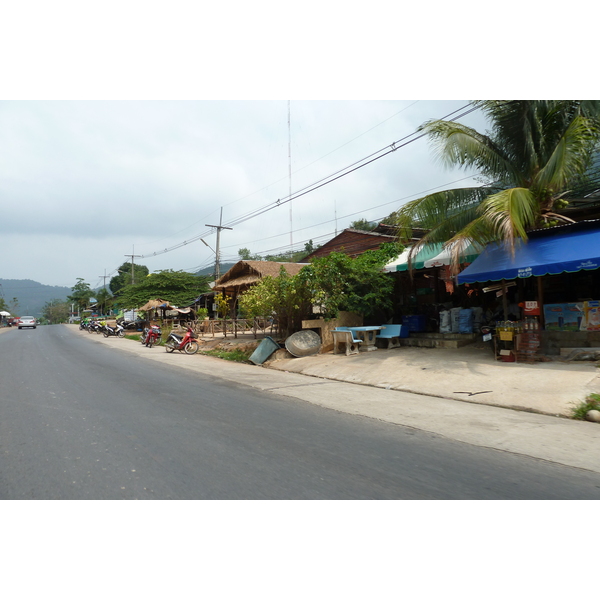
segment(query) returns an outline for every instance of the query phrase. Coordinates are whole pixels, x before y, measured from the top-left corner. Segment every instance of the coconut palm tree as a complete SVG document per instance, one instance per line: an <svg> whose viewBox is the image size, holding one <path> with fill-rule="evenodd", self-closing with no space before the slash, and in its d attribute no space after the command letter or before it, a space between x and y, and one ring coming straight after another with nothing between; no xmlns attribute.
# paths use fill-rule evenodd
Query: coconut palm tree
<svg viewBox="0 0 600 600"><path fill-rule="evenodd" d="M600 136L600 101L478 101L471 103L485 114L492 128L485 135L458 122L435 120L426 123L419 128L427 134L444 166L477 169L486 182L482 186L441 191L407 203L395 215L405 238L414 226L430 230L412 250L416 252L422 243L444 242L453 246L457 266L459 250L471 241L482 245L502 239L513 252L517 240L527 240L527 230L572 221L559 213L566 203L563 197L568 193L570 184L585 171Z"/></svg>

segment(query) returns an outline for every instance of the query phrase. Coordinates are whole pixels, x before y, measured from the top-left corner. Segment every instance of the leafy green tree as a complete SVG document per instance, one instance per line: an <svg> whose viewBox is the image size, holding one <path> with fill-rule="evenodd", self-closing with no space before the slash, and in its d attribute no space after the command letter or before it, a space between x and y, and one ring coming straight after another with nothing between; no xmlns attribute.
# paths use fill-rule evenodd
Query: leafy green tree
<svg viewBox="0 0 600 600"><path fill-rule="evenodd" d="M109 289L115 296L126 286L132 283L131 277L132 267L132 262L124 262L118 269L118 273L116 276L112 277L109 283ZM144 279L149 273L149 269L144 265L140 265L133 263L134 277L134 282L138 283L144 280Z"/></svg>
<svg viewBox="0 0 600 600"><path fill-rule="evenodd" d="M96 299L98 307L99 313L106 315L109 311L113 304L114 299L110 292L105 288L100 288L96 293Z"/></svg>
<svg viewBox="0 0 600 600"><path fill-rule="evenodd" d="M377 225L377 223L369 221L363 218L363 219L353 221L350 225L350 228L366 231L372 231Z"/></svg>
<svg viewBox="0 0 600 600"><path fill-rule="evenodd" d="M41 312L43 318L50 324L63 323L68 322L70 314L70 304L61 299L54 299L45 303Z"/></svg>
<svg viewBox="0 0 600 600"><path fill-rule="evenodd" d="M20 306L19 301L17 297L13 297L10 303L10 308L7 310L14 316L19 316L19 310Z"/></svg>
<svg viewBox="0 0 600 600"><path fill-rule="evenodd" d="M403 245L394 244L383 244L380 249L368 251L354 258L342 253L334 253L314 259L307 268L302 270L307 285L313 292L313 303L321 307L322 312L326 318L335 318L340 311L356 312L368 317L387 312L392 309L392 296L394 281L382 268L403 250Z"/></svg>
<svg viewBox="0 0 600 600"><path fill-rule="evenodd" d="M238 305L243 315L249 318L275 316L278 322L279 331L286 336L302 328L301 321L311 315L311 290L307 287L305 278L302 276L303 268L298 275L290 276L282 266L278 277L265 277L238 298Z"/></svg>
<svg viewBox="0 0 600 600"><path fill-rule="evenodd" d="M169 269L150 274L138 283L125 287L119 296L118 303L123 308L130 309L139 308L150 300L159 298L178 306L189 304L201 294L209 291L208 282L213 279L208 276L199 276L182 271L174 271Z"/></svg>
<svg viewBox="0 0 600 600"><path fill-rule="evenodd" d="M240 260L247 260L245 261L254 260L263 260L261 259L263 258L258 255L253 255L249 249L247 248L240 248L238 251L238 256Z"/></svg>
<svg viewBox="0 0 600 600"><path fill-rule="evenodd" d="M446 166L477 170L487 184L477 187L461 188L437 192L408 203L399 210L397 222L405 235L415 226L430 230L417 245L428 242L474 241L483 244L503 239L512 250L517 239L527 239L527 231L555 222L569 222L568 218L559 213L565 204L563 198L572 182L587 169L596 142L600 136L600 101L563 100L559 101L476 101L471 105L482 110L491 124L491 131L485 135L457 122L435 120L426 123L419 129L427 134L442 163Z"/></svg>
<svg viewBox="0 0 600 600"><path fill-rule="evenodd" d="M94 293L90 287L90 285L81 278L77 278L77 283L71 288L72 294L67 297L69 301L75 304L80 311L86 308L89 304L91 299L94 295Z"/></svg>
<svg viewBox="0 0 600 600"><path fill-rule="evenodd" d="M288 251L272 255L267 255L263 257L257 254L252 254L249 249L245 248L238 249L238 255L241 260L260 260L278 262L298 262L312 252L315 248L311 239L309 242L305 244L304 250L296 251Z"/></svg>
<svg viewBox="0 0 600 600"><path fill-rule="evenodd" d="M0 311L3 311L10 312L9 310L9 306L6 302L6 300L2 297L0 297Z"/></svg>
<svg viewBox="0 0 600 600"><path fill-rule="evenodd" d="M334 253L315 259L294 276L289 276L282 267L279 277L266 277L240 296L238 304L245 317L267 317L273 315L278 319L280 331L287 335L302 329L302 320L311 316L313 304L319 306L324 318L335 318L340 310L356 312L367 317L381 314L392 309L393 278L383 271L383 267L404 249L399 243L383 244L380 249L366 252L353 259L344 253Z"/></svg>
<svg viewBox="0 0 600 600"><path fill-rule="evenodd" d="M227 296L224 293L220 292L214 295L214 302L217 306L217 312L220 318L224 319L228 318L229 314L231 310L231 305Z"/></svg>
<svg viewBox="0 0 600 600"><path fill-rule="evenodd" d="M312 240L308 240L304 246L304 254L303 258L311 254L316 250L318 250L321 246L321 244L317 244L316 247Z"/></svg>

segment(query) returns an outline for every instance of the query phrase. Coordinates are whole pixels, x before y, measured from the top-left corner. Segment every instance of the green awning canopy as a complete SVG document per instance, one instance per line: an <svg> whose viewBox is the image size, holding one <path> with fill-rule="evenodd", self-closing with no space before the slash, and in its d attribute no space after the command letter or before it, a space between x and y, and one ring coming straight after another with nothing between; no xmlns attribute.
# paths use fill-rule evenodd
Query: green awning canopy
<svg viewBox="0 0 600 600"><path fill-rule="evenodd" d="M425 267L425 262L437 256L443 249L443 243L434 243L430 244L424 244L417 253L412 255L411 265L413 269L421 269ZM389 272L404 271L409 271L409 256L412 247L408 248L394 260L389 263L385 266L385 270Z"/></svg>

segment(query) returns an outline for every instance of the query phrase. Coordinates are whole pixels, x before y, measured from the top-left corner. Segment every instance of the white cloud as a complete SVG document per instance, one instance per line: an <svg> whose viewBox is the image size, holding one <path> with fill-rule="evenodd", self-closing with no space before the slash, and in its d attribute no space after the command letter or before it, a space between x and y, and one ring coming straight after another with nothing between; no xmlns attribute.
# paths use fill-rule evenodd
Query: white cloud
<svg viewBox="0 0 600 600"><path fill-rule="evenodd" d="M0 150L0 192L5 212L27 217L2 219L0 230L11 239L11 254L19 258L4 263L3 278L31 278L47 284L69 285L80 276L93 285L104 270L113 271L128 252L149 256L209 231L204 225L218 223L221 206L225 224L288 195L289 185L288 101L189 101L173 102L139 101L90 102L0 101L0 126L5 135ZM464 105L465 101L291 101L291 143L292 191L297 191L410 134L427 119L441 117ZM400 200L462 176L459 172L446 173L436 164L423 138L292 202L292 224L294 242L318 237L334 231L336 213L340 230L357 218L380 218L398 207ZM290 205L284 205L222 233L223 254L235 257L242 246L261 253L290 243ZM151 271L162 268L187 269L212 261L211 251L199 243L145 260ZM465 122L483 123L472 115Z"/></svg>

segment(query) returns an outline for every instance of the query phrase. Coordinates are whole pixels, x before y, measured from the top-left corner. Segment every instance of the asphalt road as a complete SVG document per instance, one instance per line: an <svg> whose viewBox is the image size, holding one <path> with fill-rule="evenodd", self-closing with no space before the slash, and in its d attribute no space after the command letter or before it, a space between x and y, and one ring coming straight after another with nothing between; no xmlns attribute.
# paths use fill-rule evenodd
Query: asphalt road
<svg viewBox="0 0 600 600"><path fill-rule="evenodd" d="M218 376L201 375L105 346L62 326L47 326L32 330L9 330L0 334L0 499L600 499L600 474L449 440L437 435L358 416L339 413L295 399L230 382ZM214 360L199 356L180 356L181 360ZM151 348L147 352L164 353L163 348Z"/></svg>

